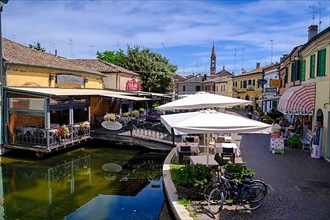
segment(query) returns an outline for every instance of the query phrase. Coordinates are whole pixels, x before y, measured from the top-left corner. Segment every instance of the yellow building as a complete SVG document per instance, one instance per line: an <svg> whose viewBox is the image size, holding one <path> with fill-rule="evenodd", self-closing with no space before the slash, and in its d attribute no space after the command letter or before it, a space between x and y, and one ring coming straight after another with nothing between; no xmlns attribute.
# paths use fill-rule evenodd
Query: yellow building
<svg viewBox="0 0 330 220"><path fill-rule="evenodd" d="M232 88L233 94L232 92L233 97L251 101L251 105L249 106L244 106L245 110L255 110L259 106L258 105L257 101L262 98L262 85L258 83L258 80L261 80L263 77L263 68L260 67L260 63L257 63L256 67L257 68L253 70L248 72L243 72L242 74L235 76L232 77ZM242 105L241 108L243 108L243 107Z"/></svg>
<svg viewBox="0 0 330 220"><path fill-rule="evenodd" d="M93 59L75 59L69 61L73 62L73 63L95 71L103 73L105 76L103 80L104 89L126 90L127 90L127 83L133 79L140 83L141 82L141 78L139 74L121 67L101 60ZM140 91L143 88L139 88Z"/></svg>
<svg viewBox="0 0 330 220"><path fill-rule="evenodd" d="M0 149L1 153L3 148L26 150L35 151L40 157L40 155L78 144L90 138L90 126L99 122L95 116L103 118L105 112L112 112L117 113L121 111L123 102L127 102L127 105L134 101L144 101L149 100L132 93L104 90L103 80L107 75L95 70L77 64L65 58L50 54L31 48L25 46L7 39L3 39L3 55L5 66L1 85L3 92L2 96L1 115L5 116L1 120L2 125L0 136L2 145ZM109 110L116 110L116 112Z"/></svg>
<svg viewBox="0 0 330 220"><path fill-rule="evenodd" d="M330 161L330 132L329 128L330 122L330 55L330 26L328 28L319 33L311 37L307 43L301 47L299 51L300 73L299 78L300 76L301 85L305 87L312 85L314 86L315 101L315 105L313 113L312 130L307 131L313 134L315 130L315 126L322 126L322 131L320 135L318 144L321 144L321 156ZM312 25L309 29L310 31L316 28L316 34L317 32L317 25ZM300 97L302 98L304 94L300 93Z"/></svg>

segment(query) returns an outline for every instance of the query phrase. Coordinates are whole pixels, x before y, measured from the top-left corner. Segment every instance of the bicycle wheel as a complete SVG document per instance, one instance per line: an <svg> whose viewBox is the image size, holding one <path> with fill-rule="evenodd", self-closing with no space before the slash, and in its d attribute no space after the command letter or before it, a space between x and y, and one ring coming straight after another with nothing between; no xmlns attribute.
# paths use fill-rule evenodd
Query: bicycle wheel
<svg viewBox="0 0 330 220"><path fill-rule="evenodd" d="M208 201L209 197L209 196L211 192L214 188L214 183L212 182L208 184L204 189L203 194L206 201Z"/></svg>
<svg viewBox="0 0 330 220"><path fill-rule="evenodd" d="M263 188L257 185L253 186L249 186L243 193L242 200L242 204L245 209L252 210L259 208L265 196Z"/></svg>
<svg viewBox="0 0 330 220"><path fill-rule="evenodd" d="M261 180L253 180L251 184L251 185L256 186L258 186L263 189L264 194L266 197L267 193L267 185Z"/></svg>
<svg viewBox="0 0 330 220"><path fill-rule="evenodd" d="M214 215L218 214L221 210L224 204L225 198L224 200L224 195L223 191L217 188L214 188L209 195L208 204L208 209L210 213Z"/></svg>

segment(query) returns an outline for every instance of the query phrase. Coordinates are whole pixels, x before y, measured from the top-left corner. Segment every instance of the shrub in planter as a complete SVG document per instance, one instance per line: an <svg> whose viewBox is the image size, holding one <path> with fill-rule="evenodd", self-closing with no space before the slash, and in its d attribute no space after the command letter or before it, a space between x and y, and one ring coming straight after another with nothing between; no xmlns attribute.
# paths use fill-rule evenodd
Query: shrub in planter
<svg viewBox="0 0 330 220"><path fill-rule="evenodd" d="M196 164L198 165L187 165L177 169L171 169L171 173L172 179L175 185L178 185L186 187L191 187L203 189L212 178L212 168L208 166L200 164Z"/></svg>
<svg viewBox="0 0 330 220"><path fill-rule="evenodd" d="M211 181L212 177L212 168L205 165L198 164L196 165L189 165L178 167L171 167L171 174L172 180L176 187L179 197L183 197L191 199L198 199L196 200L204 199L203 190L207 184Z"/></svg>
<svg viewBox="0 0 330 220"><path fill-rule="evenodd" d="M248 173L253 175L253 177L255 173L254 170L250 169L249 170L246 166L239 164L227 164L225 167L225 171L226 173L230 173L232 178L235 179L239 180L243 179L243 175Z"/></svg>

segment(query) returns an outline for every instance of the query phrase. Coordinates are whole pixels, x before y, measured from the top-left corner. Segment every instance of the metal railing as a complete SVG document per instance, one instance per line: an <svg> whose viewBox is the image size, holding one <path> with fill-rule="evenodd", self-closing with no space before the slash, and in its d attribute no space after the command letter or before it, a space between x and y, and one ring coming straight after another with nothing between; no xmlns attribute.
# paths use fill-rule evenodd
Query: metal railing
<svg viewBox="0 0 330 220"><path fill-rule="evenodd" d="M30 147L39 147L47 149L55 147L58 147L76 142L90 137L90 128L89 123L80 122L82 123L78 123L71 125L67 126L68 131L65 135L61 130L63 127L47 129L42 128L28 127L16 127L14 130L14 137L8 133L8 144L25 146Z"/></svg>

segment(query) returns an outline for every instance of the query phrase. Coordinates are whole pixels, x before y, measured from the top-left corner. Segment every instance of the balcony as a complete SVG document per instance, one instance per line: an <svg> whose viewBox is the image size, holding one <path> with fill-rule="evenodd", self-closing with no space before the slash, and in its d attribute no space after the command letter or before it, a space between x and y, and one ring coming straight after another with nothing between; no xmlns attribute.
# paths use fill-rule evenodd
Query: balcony
<svg viewBox="0 0 330 220"><path fill-rule="evenodd" d="M48 129L32 127L14 127L14 134L9 134L8 131L7 139L7 143L4 147L11 148L16 148L50 153L52 150L56 150L59 148L65 147L68 145L75 145L81 142L90 138L90 129L89 122L82 122L67 126L61 126L57 128L52 128Z"/></svg>

